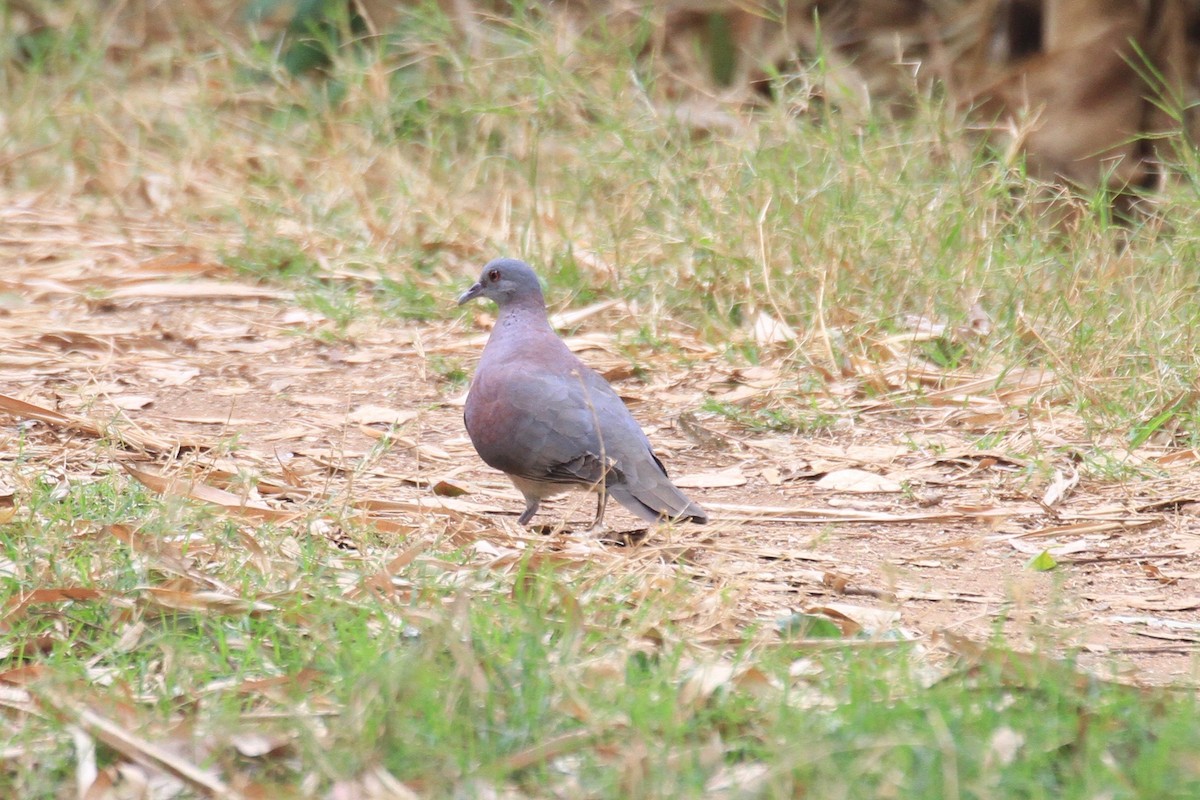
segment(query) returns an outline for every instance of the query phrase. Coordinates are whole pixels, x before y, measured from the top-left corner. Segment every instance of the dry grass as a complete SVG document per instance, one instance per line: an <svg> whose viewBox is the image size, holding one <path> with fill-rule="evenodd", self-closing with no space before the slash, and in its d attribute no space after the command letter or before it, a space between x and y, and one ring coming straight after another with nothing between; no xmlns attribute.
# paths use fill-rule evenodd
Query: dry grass
<svg viewBox="0 0 1200 800"><path fill-rule="evenodd" d="M189 17L181 33L136 53L118 46L120 23L65 9L60 47L5 73L0 201L0 409L5 415L0 701L11 724L0 744L0 787L17 796L260 796L812 796L1018 794L1051 784L1057 797L1165 796L1195 788L1193 708L1116 684L1193 682L1196 422L1190 222L1198 209L1185 184L1170 188L1139 223L1114 225L1103 198L1062 200L1071 213L1049 219L1019 170L994 161L933 103L905 124L851 119L811 103L814 72L788 76L776 105L752 111L714 101L698 116L615 42L544 18L481 26L467 42L434 10L402 14L391 49L342 52L325 78L288 76L269 53ZM539 264L569 343L620 385L674 472L715 514L709 528L663 531L630 548L514 527L515 494L476 460L459 424L462 385L491 320L485 309L453 317L449 300L484 260L505 251ZM569 501L552 509L562 519L586 516ZM990 643L1046 654L1021 658Z"/></svg>

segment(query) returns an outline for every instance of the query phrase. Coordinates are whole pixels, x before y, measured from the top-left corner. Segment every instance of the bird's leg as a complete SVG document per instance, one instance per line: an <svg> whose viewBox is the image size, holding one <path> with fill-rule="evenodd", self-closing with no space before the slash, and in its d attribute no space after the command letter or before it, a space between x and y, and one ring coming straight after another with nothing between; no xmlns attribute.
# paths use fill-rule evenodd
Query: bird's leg
<svg viewBox="0 0 1200 800"><path fill-rule="evenodd" d="M520 525L524 526L528 525L531 520L538 510L540 503L539 498L526 496L526 507L517 520Z"/></svg>
<svg viewBox="0 0 1200 800"><path fill-rule="evenodd" d="M600 484L597 488L597 495L598 499L596 515L594 520L589 529L589 532L595 532L602 529L606 507L607 493L603 484Z"/></svg>

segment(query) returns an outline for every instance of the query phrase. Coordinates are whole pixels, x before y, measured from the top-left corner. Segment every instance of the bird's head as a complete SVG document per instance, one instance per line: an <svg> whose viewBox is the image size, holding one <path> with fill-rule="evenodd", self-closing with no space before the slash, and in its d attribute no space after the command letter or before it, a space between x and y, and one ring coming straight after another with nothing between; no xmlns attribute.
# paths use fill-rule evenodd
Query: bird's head
<svg viewBox="0 0 1200 800"><path fill-rule="evenodd" d="M529 265L520 260L508 258L500 258L490 261L485 265L477 282L458 298L458 304L462 305L478 297L483 297L493 300L501 308L514 303L533 303L539 306L544 306L542 291L538 278Z"/></svg>

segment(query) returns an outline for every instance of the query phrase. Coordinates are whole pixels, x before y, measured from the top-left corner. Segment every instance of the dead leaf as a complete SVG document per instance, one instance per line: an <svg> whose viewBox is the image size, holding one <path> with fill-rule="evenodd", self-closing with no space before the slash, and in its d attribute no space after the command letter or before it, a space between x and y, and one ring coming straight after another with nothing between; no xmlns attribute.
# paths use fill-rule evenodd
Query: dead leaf
<svg viewBox="0 0 1200 800"><path fill-rule="evenodd" d="M52 410L5 395L0 395L0 409L20 418L37 420L56 427L81 431L97 437L108 437L134 448L155 452L172 452L184 448L205 449L204 445L194 441L173 441L162 440L138 431L121 429L111 425L97 423L79 416Z"/></svg>
<svg viewBox="0 0 1200 800"><path fill-rule="evenodd" d="M816 606L806 608L806 612L824 614L840 624L845 636L857 634L860 630L875 634L891 631L900 621L900 612L893 609L883 609L836 602L826 602ZM850 623L853 627L845 626L846 622Z"/></svg>
<svg viewBox="0 0 1200 800"><path fill-rule="evenodd" d="M679 488L716 488L742 486L748 482L739 465L723 470L714 472L694 473L681 476L673 481Z"/></svg>
<svg viewBox="0 0 1200 800"><path fill-rule="evenodd" d="M183 365L159 364L145 364L138 369L140 374L165 386L181 386L187 383L200 374L199 368Z"/></svg>
<svg viewBox="0 0 1200 800"><path fill-rule="evenodd" d="M396 426L404 424L418 417L418 413L412 410L391 408L373 405L360 405L351 411L347 418L349 422L367 425L379 423Z"/></svg>
<svg viewBox="0 0 1200 800"><path fill-rule="evenodd" d="M820 488L832 491L859 493L892 493L901 491L902 487L897 481L878 474L852 468L839 470L828 473L816 481L815 485Z"/></svg>
<svg viewBox="0 0 1200 800"><path fill-rule="evenodd" d="M570 731L544 739L531 746L510 755L503 762L505 771L515 772L548 762L567 753L582 749L594 743L598 737L598 733L588 728L583 728Z"/></svg>
<svg viewBox="0 0 1200 800"><path fill-rule="evenodd" d="M194 424L213 425L220 425L232 427L239 427L268 424L270 420L258 418L236 417L225 414L223 415L178 415L171 418L175 421Z"/></svg>
<svg viewBox="0 0 1200 800"><path fill-rule="evenodd" d="M374 766L352 779L335 781L325 800L420 800L422 795L397 779L382 766Z"/></svg>
<svg viewBox="0 0 1200 800"><path fill-rule="evenodd" d="M130 284L112 289L105 294L107 300L148 299L185 299L189 300L212 299L260 299L283 300L291 297L288 292L257 285L209 280L197 280L185 282L149 281Z"/></svg>
<svg viewBox="0 0 1200 800"><path fill-rule="evenodd" d="M368 511L405 511L428 512L450 512L478 516L488 516L502 512L498 506L477 504L448 497L424 497L411 500L401 500L365 499L353 502L353 507Z"/></svg>
<svg viewBox="0 0 1200 800"><path fill-rule="evenodd" d="M1062 502L1079 483L1080 477L1078 469L1072 466L1068 468L1065 473L1061 470L1055 470L1054 477L1043 495L1042 502L1047 508L1052 508Z"/></svg>
<svg viewBox="0 0 1200 800"><path fill-rule="evenodd" d="M693 710L697 707L706 703L717 690L730 684L736 672L735 666L726 661L712 661L695 666L688 674L680 688L677 703L681 707Z"/></svg>
<svg viewBox="0 0 1200 800"><path fill-rule="evenodd" d="M20 592L9 597L3 606L4 616L0 620L0 631L10 630L14 622L21 618L31 606L50 603L87 601L100 599L105 596L104 591L83 587L38 588L27 592Z"/></svg>
<svg viewBox="0 0 1200 800"><path fill-rule="evenodd" d="M712 449L725 449L734 441L729 437L701 424L694 413L686 412L678 416L677 421L680 429L687 438L699 446Z"/></svg>
<svg viewBox="0 0 1200 800"><path fill-rule="evenodd" d="M468 494L468 490L458 485L446 480L439 480L433 485L432 490L435 495L446 497L456 497Z"/></svg>
<svg viewBox="0 0 1200 800"><path fill-rule="evenodd" d="M753 323L753 334L755 343L761 347L770 345L790 343L796 341L798 335L787 323L773 317L764 310L760 310Z"/></svg>
<svg viewBox="0 0 1200 800"><path fill-rule="evenodd" d="M1004 767L1012 763L1025 743L1025 736L1009 727L1001 726L992 733L985 756L985 768Z"/></svg>
<svg viewBox="0 0 1200 800"><path fill-rule="evenodd" d="M1148 611L1167 612L1173 612L1192 611L1200 608L1200 596L1190 596L1169 600L1161 600L1134 598L1125 598L1123 602L1130 607Z"/></svg>
<svg viewBox="0 0 1200 800"><path fill-rule="evenodd" d="M219 592L207 591L187 592L155 587L149 587L143 590L143 595L149 600L151 605L177 611L241 615L246 614L256 615L276 610L269 604Z"/></svg>
<svg viewBox="0 0 1200 800"><path fill-rule="evenodd" d="M111 403L118 408L125 410L138 410L147 406L153 403L155 398L148 395L140 395L131 394L127 395L110 395L108 398Z"/></svg>
<svg viewBox="0 0 1200 800"><path fill-rule="evenodd" d="M86 705L78 703L51 689L42 687L35 693L39 703L66 723L79 727L123 757L152 769L162 770L185 782L203 795L228 800L241 800L245 796L226 783L214 773L186 760L156 743L127 729L116 721L102 715Z"/></svg>
<svg viewBox="0 0 1200 800"><path fill-rule="evenodd" d="M161 475L148 469L135 467L129 463L121 466L139 482L156 492L181 496L218 506L245 518L263 521L290 521L301 516L301 512L275 509L258 500L252 499L247 496L241 496L183 477L170 477Z"/></svg>
<svg viewBox="0 0 1200 800"><path fill-rule="evenodd" d="M1098 543L1084 539L1079 539L1063 544L1052 544L1028 542L1018 538L1012 538L1007 540L1011 547L1021 553L1035 556L1047 551L1051 556L1058 557L1091 550L1097 547Z"/></svg>
<svg viewBox="0 0 1200 800"><path fill-rule="evenodd" d="M229 736L229 742L240 755L249 758L261 758L278 755L282 752L288 750L291 745L291 737L279 734L270 734L258 731L242 731Z"/></svg>

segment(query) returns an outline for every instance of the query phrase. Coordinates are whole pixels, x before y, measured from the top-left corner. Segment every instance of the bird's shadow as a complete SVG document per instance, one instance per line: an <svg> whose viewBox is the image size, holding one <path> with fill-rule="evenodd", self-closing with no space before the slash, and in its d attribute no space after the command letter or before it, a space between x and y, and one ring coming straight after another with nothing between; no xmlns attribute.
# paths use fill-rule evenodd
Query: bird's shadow
<svg viewBox="0 0 1200 800"><path fill-rule="evenodd" d="M642 544L649 536L650 528L641 528L621 531L607 530L594 533L588 528L581 531L583 535L590 535L603 544L625 547L633 547ZM546 536L557 534L573 535L575 531L560 525L548 524L537 524L529 527L533 532Z"/></svg>

